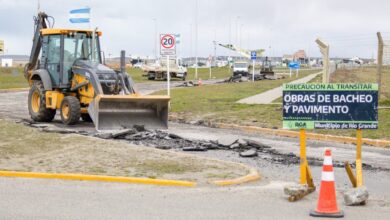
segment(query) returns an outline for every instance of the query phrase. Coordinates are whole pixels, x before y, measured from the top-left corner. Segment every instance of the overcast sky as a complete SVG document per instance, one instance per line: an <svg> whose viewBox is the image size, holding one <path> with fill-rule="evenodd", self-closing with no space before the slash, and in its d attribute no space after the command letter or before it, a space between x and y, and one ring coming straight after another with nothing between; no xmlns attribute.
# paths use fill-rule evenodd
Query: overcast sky
<svg viewBox="0 0 390 220"><path fill-rule="evenodd" d="M55 17L56 21L55 27L62 27L85 28L85 24L78 25L72 24L68 21L70 10L88 6L92 8L92 27L97 26L103 33L101 43L106 55L118 56L121 49L125 49L128 54L154 55L155 31L154 17L157 22L157 33L181 33L181 43L178 50L182 56L195 56L195 24L198 23L198 56L207 56L214 53L212 41L235 44L247 49L266 49L266 55L279 56L286 54L291 54L300 49L304 49L309 56L320 56L319 50L314 42L318 36L330 44L332 57L348 57L357 56L367 58L376 57L376 31L382 31L385 38L390 39L390 1L382 0L293 0L198 0L199 9L196 17L196 0L136 0L41 0L41 10ZM7 54L29 54L31 48L33 29L33 22L32 18L37 12L37 0L0 0L0 39L5 40ZM219 47L216 55L231 55L226 49Z"/></svg>

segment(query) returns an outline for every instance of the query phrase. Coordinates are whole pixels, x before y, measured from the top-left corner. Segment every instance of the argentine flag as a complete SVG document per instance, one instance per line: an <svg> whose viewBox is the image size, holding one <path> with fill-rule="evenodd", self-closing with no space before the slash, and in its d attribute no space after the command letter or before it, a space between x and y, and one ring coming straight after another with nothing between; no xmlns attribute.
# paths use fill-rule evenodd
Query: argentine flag
<svg viewBox="0 0 390 220"><path fill-rule="evenodd" d="M88 7L86 8L71 10L69 16L69 21L72 23L89 23L90 21L90 8Z"/></svg>

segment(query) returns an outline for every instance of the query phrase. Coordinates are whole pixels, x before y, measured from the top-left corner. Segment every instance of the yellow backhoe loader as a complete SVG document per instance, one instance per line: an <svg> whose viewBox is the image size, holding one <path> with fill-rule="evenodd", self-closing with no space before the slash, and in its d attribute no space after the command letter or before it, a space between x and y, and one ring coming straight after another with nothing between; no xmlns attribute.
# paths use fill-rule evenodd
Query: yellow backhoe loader
<svg viewBox="0 0 390 220"><path fill-rule="evenodd" d="M28 107L31 118L38 122L49 122L53 120L58 109L60 113L62 122L68 125L75 125L81 118L85 121L93 121L97 130L115 130L133 127L135 125L143 125L147 128L156 129L167 128L168 114L168 105L170 98L166 96L155 96L151 95L143 96L137 93L132 79L125 71L124 51L122 51L121 70L117 71L105 66L102 61L99 38L103 34L99 31L64 29L53 29L54 19L41 11L35 19L35 33L29 62L25 68L25 76L29 83L30 87L28 99Z"/></svg>

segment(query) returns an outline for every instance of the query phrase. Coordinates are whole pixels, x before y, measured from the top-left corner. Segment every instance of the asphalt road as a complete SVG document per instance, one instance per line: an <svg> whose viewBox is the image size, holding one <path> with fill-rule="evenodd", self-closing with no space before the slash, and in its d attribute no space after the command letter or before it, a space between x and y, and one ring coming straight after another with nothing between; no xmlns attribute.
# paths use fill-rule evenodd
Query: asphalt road
<svg viewBox="0 0 390 220"><path fill-rule="evenodd" d="M287 201L282 192L283 184L279 182L273 182L263 186L246 186L227 188L167 188L152 186L82 182L29 179L0 178L0 213L1 219L138 219L146 219L150 220L157 219L221 219L225 220L248 219L314 219L308 215L310 210L316 206L316 194L309 195L299 202L291 203ZM387 219L390 214L389 204L382 201L370 201L365 207L339 207L345 211L345 219L361 220L370 219Z"/></svg>
<svg viewBox="0 0 390 220"><path fill-rule="evenodd" d="M241 162L257 168L262 176L262 181L255 184L229 188L205 188L185 189L119 184L56 181L48 180L0 178L0 219L179 219L308 219L308 211L315 206L317 196L315 192L297 203L288 203L281 190L286 183L299 180L298 166L271 162L267 158L259 157L247 159L239 157L237 152L229 151L209 151L192 153L202 156L237 162ZM339 206L346 211L346 219L387 219L390 214L390 171L380 171L364 170L364 181L370 192L370 198L367 205L363 207L347 207L343 205L341 194L351 186L343 168L336 168L335 172ZM196 126L171 123L169 131L188 138L214 140L248 138L260 141L270 146L281 153L299 153L298 139L254 134L224 129L216 129ZM29 119L27 108L27 92L16 92L14 93L0 93L0 118L19 119ZM321 158L325 148L333 148L334 159L338 161L353 160L355 156L355 146L328 142L308 141L308 156ZM389 168L390 150L372 147L363 146L363 162L376 167ZM82 123L69 129L94 131L93 125L89 123ZM320 184L321 167L312 167L312 171L316 185ZM163 83L152 88L145 84L142 91L165 88ZM53 125L57 127L64 128L57 117Z"/></svg>

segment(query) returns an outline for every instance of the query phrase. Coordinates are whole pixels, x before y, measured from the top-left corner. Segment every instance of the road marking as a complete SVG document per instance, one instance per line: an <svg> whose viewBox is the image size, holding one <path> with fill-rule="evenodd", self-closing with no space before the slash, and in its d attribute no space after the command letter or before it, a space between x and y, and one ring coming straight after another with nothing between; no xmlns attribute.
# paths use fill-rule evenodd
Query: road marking
<svg viewBox="0 0 390 220"><path fill-rule="evenodd" d="M183 181L173 180L159 179L141 178L129 177L111 176L89 175L76 174L48 173L25 172L5 171L0 171L0 176L7 177L35 178L50 179L72 180L85 181L113 182L127 183L140 184L159 185L164 186L172 186L191 187L195 187L197 182Z"/></svg>

